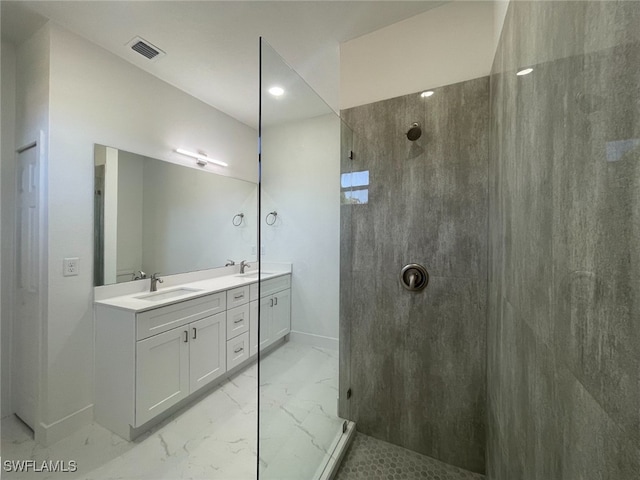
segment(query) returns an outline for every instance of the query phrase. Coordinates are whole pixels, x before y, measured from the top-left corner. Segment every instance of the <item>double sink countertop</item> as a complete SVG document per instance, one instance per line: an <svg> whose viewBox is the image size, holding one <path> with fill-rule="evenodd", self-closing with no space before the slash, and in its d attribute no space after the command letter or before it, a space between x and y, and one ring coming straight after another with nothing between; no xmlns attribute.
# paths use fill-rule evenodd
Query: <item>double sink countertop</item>
<svg viewBox="0 0 640 480"><path fill-rule="evenodd" d="M236 273L182 283L168 282L167 287L159 283L157 292L141 291L106 298L96 299L94 304L107 306L138 313L179 302L219 292L253 284L258 282L258 271L243 273ZM279 271L263 269L259 274L260 280L265 280L285 275L289 275L292 271ZM149 281L144 281L145 285L149 286Z"/></svg>

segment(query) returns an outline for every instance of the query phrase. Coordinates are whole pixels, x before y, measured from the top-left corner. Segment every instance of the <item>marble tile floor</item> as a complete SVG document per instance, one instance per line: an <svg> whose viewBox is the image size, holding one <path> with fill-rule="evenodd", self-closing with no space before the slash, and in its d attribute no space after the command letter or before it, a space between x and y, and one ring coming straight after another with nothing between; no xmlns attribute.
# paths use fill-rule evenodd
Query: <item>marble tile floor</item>
<svg viewBox="0 0 640 480"><path fill-rule="evenodd" d="M79 468L75 473L2 472L2 479L162 480L181 479L220 480L254 480L256 476L257 412L257 365L255 363L222 384L209 394L132 442L128 442L97 424L86 426L74 434L48 447L36 445L29 429L13 415L2 420L1 460L75 460ZM261 423L268 436L261 451L260 466L267 478L270 472L308 470L309 464L322 457L319 453L329 436L327 424L333 425L330 411L335 412L335 397L337 393L337 354L289 341L265 357L261 367L265 384L262 390ZM335 363L335 377L330 377L332 370L328 365ZM317 451L309 458L309 444ZM329 399L334 398L331 411ZM281 439L276 446L273 439ZM301 480L310 477L294 477Z"/></svg>
<svg viewBox="0 0 640 480"><path fill-rule="evenodd" d="M417 479L440 480L484 480L484 475L466 471L412 451L406 449L363 434L357 433L334 480L410 480Z"/></svg>
<svg viewBox="0 0 640 480"><path fill-rule="evenodd" d="M260 411L260 480L311 480L319 474L319 467L324 466L333 452L333 447L342 433L343 420L337 418L338 374L338 352L289 342L286 349L280 348L264 359L260 371L261 398Z"/></svg>

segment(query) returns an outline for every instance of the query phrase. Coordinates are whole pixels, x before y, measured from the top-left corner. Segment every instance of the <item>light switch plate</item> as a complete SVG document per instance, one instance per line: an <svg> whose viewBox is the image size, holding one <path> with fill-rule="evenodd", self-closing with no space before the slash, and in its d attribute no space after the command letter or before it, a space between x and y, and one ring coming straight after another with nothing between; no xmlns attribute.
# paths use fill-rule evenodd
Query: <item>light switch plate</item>
<svg viewBox="0 0 640 480"><path fill-rule="evenodd" d="M79 257L72 257L70 258L64 258L63 263L63 276L77 276L79 267Z"/></svg>

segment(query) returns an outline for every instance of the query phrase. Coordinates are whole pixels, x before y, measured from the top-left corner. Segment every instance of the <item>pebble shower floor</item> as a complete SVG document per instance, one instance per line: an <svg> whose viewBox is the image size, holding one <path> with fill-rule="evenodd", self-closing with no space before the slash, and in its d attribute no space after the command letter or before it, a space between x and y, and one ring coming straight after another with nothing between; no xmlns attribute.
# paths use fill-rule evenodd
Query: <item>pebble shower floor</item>
<svg viewBox="0 0 640 480"><path fill-rule="evenodd" d="M418 479L441 480L484 480L483 475L466 471L431 458L392 444L358 433L348 451L334 480L407 480Z"/></svg>

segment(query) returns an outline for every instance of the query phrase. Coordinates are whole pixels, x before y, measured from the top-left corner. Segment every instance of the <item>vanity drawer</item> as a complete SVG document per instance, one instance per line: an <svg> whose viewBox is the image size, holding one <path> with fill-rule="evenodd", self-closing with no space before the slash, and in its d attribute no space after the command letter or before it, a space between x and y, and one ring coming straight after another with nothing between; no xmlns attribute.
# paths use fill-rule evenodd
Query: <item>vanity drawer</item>
<svg viewBox="0 0 640 480"><path fill-rule="evenodd" d="M283 290L291 288L291 275L287 274L282 276L263 281L262 282L260 290L260 296L264 297Z"/></svg>
<svg viewBox="0 0 640 480"><path fill-rule="evenodd" d="M250 310L248 302L247 304L227 310L227 314L226 318L227 324L227 339L231 339L249 330L249 314Z"/></svg>
<svg viewBox="0 0 640 480"><path fill-rule="evenodd" d="M136 337L138 341L172 329L196 320L222 312L226 311L226 292L221 292L210 295L180 302L140 313L136 314Z"/></svg>
<svg viewBox="0 0 640 480"><path fill-rule="evenodd" d="M249 332L246 332L232 339L227 341L227 371L242 363L249 358Z"/></svg>
<svg viewBox="0 0 640 480"><path fill-rule="evenodd" d="M227 291L227 308L230 309L244 304L249 302L249 286L244 286L236 288Z"/></svg>

